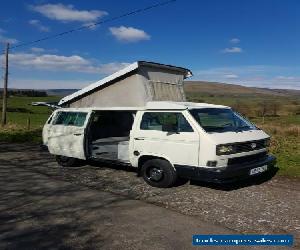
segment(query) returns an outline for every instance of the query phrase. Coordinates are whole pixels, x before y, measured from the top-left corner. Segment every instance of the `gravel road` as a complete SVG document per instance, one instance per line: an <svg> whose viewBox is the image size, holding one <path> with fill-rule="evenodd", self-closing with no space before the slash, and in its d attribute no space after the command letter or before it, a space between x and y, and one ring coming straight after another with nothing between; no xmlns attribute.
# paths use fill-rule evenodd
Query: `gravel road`
<svg viewBox="0 0 300 250"><path fill-rule="evenodd" d="M188 215L211 224L232 230L237 233L294 234L296 245L293 247L300 247L300 180L277 176L267 176L250 181L227 186L211 185L203 183L188 183L167 189L159 189L148 186L132 169L119 166L113 166L106 164L92 164L74 168L62 168L57 165L53 157L33 144L16 144L0 143L0 164L23 168L49 177L54 179L67 181L71 183L101 191L106 191L116 195L153 204L177 212L184 215Z"/></svg>

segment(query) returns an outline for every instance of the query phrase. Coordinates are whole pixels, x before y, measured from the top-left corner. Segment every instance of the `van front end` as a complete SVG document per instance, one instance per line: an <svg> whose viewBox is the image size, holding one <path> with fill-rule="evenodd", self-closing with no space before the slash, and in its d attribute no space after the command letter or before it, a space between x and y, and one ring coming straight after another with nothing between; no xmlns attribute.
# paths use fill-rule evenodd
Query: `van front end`
<svg viewBox="0 0 300 250"><path fill-rule="evenodd" d="M270 136L243 117L229 108L207 108L205 109L194 109L188 110L199 126L200 139L199 160L198 166L175 166L179 176L195 180L199 180L208 182L223 183L233 182L239 180L253 177L269 171L276 165L276 158L268 153L268 149L270 142Z"/></svg>
<svg viewBox="0 0 300 250"><path fill-rule="evenodd" d="M176 170L180 176L195 180L218 183L228 183L238 181L238 180L250 178L272 170L276 163L276 158L268 153L267 146L268 148L269 138L264 139L241 142L223 144L219 144L211 147L211 149L214 148L215 153L215 157L208 157L203 155L201 162L202 163L199 167L187 166L182 167L180 166L176 166ZM210 149L206 147L206 152Z"/></svg>

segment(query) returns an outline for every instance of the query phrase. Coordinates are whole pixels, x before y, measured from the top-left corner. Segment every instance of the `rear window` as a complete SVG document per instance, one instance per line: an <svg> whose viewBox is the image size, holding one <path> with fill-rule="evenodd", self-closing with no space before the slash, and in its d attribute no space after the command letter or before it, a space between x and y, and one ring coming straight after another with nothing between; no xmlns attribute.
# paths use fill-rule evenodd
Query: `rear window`
<svg viewBox="0 0 300 250"><path fill-rule="evenodd" d="M76 126L80 127L83 126L86 119L87 113L83 112L58 112L53 122L53 125L59 125L72 126Z"/></svg>

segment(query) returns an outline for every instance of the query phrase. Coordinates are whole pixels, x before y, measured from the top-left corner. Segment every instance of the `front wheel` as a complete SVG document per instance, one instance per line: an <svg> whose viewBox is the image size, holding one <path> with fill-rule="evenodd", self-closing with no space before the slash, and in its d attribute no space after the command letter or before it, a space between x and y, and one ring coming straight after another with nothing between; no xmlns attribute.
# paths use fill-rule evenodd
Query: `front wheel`
<svg viewBox="0 0 300 250"><path fill-rule="evenodd" d="M70 157L65 156L61 156L57 155L56 158L57 163L62 166L65 167L71 167L78 166L80 161L78 159Z"/></svg>
<svg viewBox="0 0 300 250"><path fill-rule="evenodd" d="M170 187L174 185L177 179L177 174L175 170L168 161L160 159L151 159L153 160L149 160L144 163L141 169L141 174L144 180L150 185L154 187L165 188Z"/></svg>

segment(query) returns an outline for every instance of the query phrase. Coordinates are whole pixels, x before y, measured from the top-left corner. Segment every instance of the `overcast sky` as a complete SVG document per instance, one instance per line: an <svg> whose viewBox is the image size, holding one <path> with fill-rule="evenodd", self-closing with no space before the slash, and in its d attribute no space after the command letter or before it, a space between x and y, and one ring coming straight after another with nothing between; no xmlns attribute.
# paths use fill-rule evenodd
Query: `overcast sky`
<svg viewBox="0 0 300 250"><path fill-rule="evenodd" d="M10 76L9 86L17 88L80 88L120 69L137 60L145 60L185 67L191 69L194 75L192 80L218 81L259 87L300 89L300 1L294 0L225 0L178 0L170 4L112 22L54 39L45 41L10 51ZM11 0L2 2L0 10L0 44L2 48L8 40L12 46L51 35L76 27L107 19L135 9L140 8L159 2L150 0L128 1L107 0L97 1L56 1L32 0L24 1Z"/></svg>

